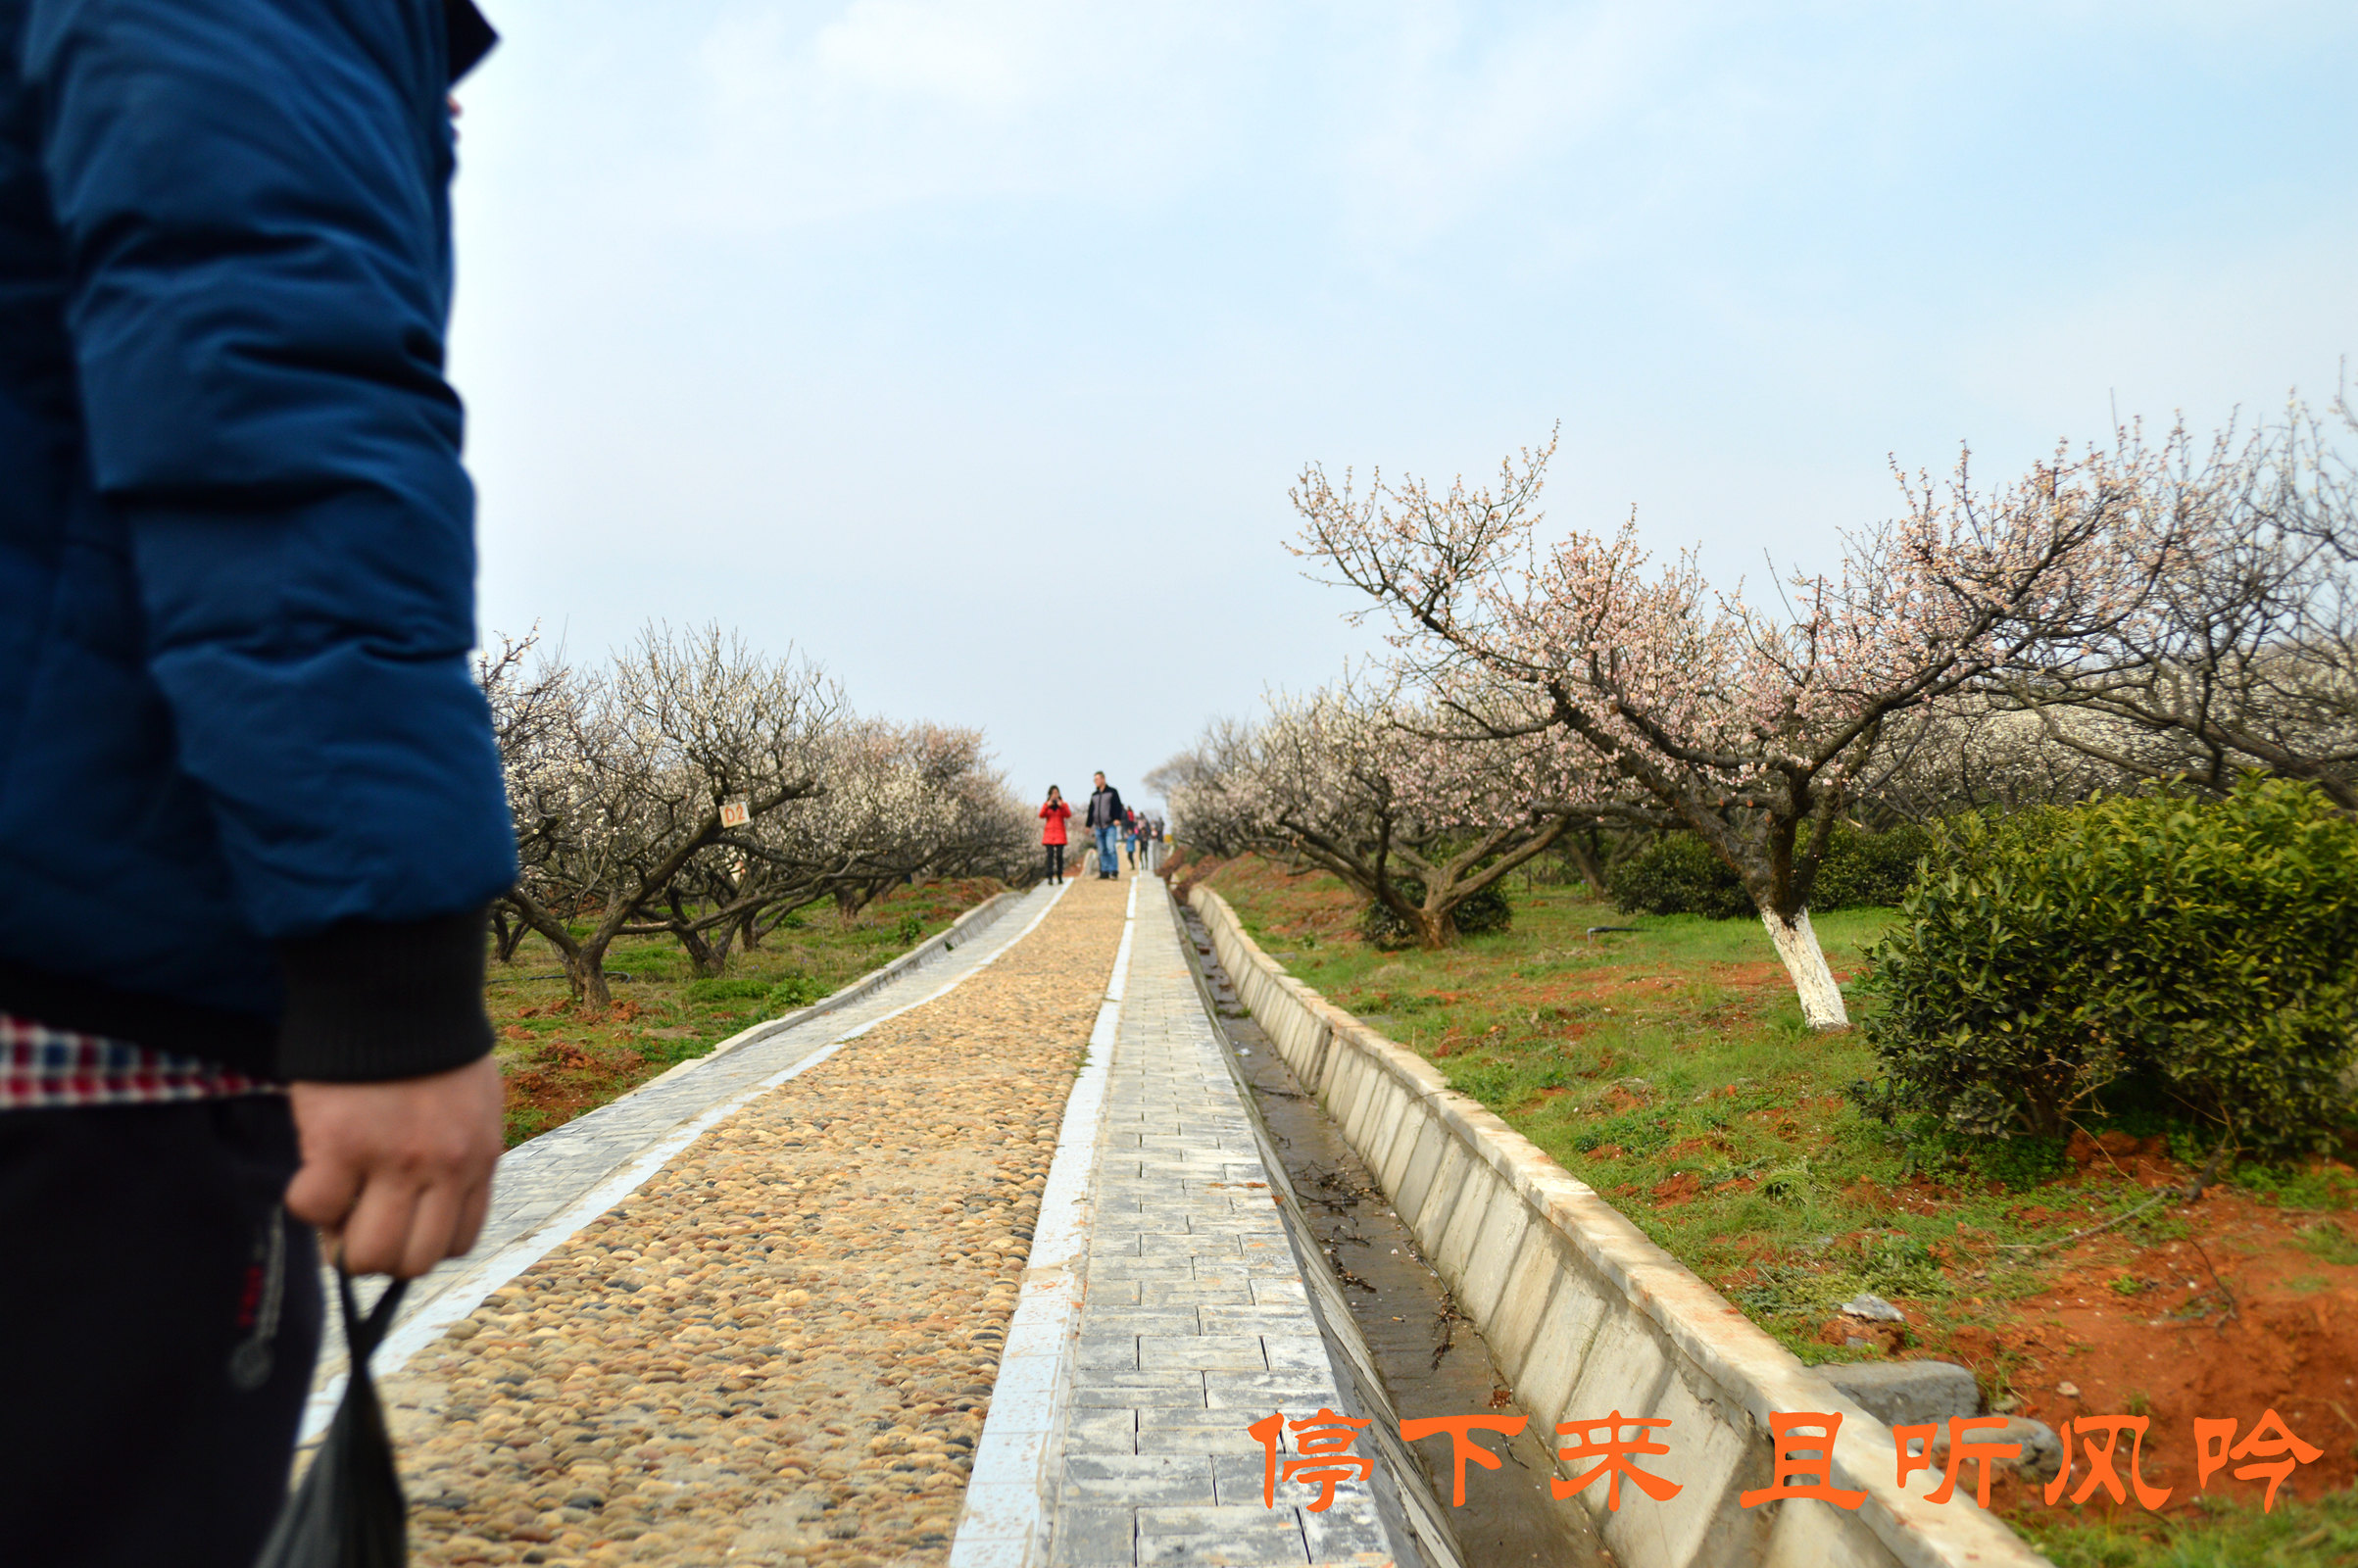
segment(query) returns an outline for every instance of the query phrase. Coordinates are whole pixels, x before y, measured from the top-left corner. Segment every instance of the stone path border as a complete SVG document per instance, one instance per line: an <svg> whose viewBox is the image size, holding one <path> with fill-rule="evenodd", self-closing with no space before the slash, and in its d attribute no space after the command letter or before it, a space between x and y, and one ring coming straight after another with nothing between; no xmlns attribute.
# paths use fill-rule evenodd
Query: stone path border
<svg viewBox="0 0 2358 1568"><path fill-rule="evenodd" d="M1016 1305L1008 1330L949 1561L951 1568L1023 1568L1042 1559L1049 1527L1047 1501L1069 1390L1073 1339L1077 1337L1090 1194L1103 1124L1108 1070L1119 1023L1135 930L1140 881L1132 880L1120 942L1084 1061L1066 1104Z"/></svg>
<svg viewBox="0 0 2358 1568"><path fill-rule="evenodd" d="M1263 1454L1244 1428L1277 1408L1296 1421L1322 1409L1382 1419L1339 1367L1283 1213L1284 1172L1272 1166L1187 956L1166 887L1144 877L1134 883L1122 949L1059 1139L1041 1224L951 1554L951 1568L1132 1568L1145 1563L1454 1563L1453 1544L1431 1554L1408 1522L1392 1467L1340 1487L1329 1508L1310 1512L1311 1492L1294 1482L1271 1506L1263 1497Z"/></svg>
<svg viewBox="0 0 2358 1568"><path fill-rule="evenodd" d="M518 1146L500 1160L492 1209L475 1250L414 1281L394 1327L369 1362L373 1375L387 1377L498 1290L630 1194L704 1131L748 1102L820 1062L878 1024L945 995L1029 935L1073 883L1000 895L961 917L952 928L810 1007L756 1025L595 1110ZM298 1439L306 1446L322 1436L342 1396L347 1371L332 1311Z"/></svg>
<svg viewBox="0 0 2358 1568"><path fill-rule="evenodd" d="M1608 1547L1630 1568L1718 1568L1721 1564L1859 1568L2036 1568L2045 1560L1964 1495L1939 1506L1923 1499L1940 1476L1922 1471L1899 1487L1891 1432L1795 1358L1592 1190L1473 1100L1449 1090L1446 1075L1288 974L1253 942L1224 900L1200 885L1190 895L1244 1004L1380 1182L1512 1380L1518 1404L1541 1422L1598 1420L1610 1409L1674 1420L1654 1435L1672 1450L1652 1467L1685 1488L1674 1505L1636 1500L1598 1518ZM1868 1494L1856 1512L1810 1500L1741 1507L1740 1492L1769 1485L1772 1448L1768 1417L1778 1411L1841 1412L1828 1481ZM1580 1495L1595 1513L1601 1504L1594 1486Z"/></svg>

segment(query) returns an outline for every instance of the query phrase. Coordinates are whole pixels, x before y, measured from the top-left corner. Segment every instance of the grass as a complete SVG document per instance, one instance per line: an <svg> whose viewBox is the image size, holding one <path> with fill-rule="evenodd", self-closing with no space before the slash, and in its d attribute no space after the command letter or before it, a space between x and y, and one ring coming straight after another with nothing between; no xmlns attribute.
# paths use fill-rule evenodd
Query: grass
<svg viewBox="0 0 2358 1568"><path fill-rule="evenodd" d="M707 1054L719 1043L750 1025L817 1001L948 927L958 915L1000 890L996 881L960 880L901 889L878 899L849 922L824 906L800 911L753 951L732 954L724 976L699 979L683 952L667 938L617 943L606 959L615 1005L595 1011L572 1001L554 951L538 936L528 938L511 964L492 963L486 992L508 1088L507 1135L510 1148L614 1099L677 1063Z"/></svg>
<svg viewBox="0 0 2358 1568"><path fill-rule="evenodd" d="M2272 1512L2204 1495L2193 1508L2168 1516L2130 1516L2109 1520L2034 1513L2015 1517L2011 1523L2060 1568L2344 1568L2358 1559L2358 1495L2343 1491L2310 1501L2281 1498Z"/></svg>

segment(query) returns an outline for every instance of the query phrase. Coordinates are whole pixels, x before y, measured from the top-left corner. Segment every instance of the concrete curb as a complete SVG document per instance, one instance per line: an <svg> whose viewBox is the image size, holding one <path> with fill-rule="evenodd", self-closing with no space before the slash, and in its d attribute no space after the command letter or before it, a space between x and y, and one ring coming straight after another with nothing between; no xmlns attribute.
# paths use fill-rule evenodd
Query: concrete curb
<svg viewBox="0 0 2358 1568"><path fill-rule="evenodd" d="M1066 1103L1023 1275L950 1551L947 1568L1038 1568L1049 1556L1061 1440L1069 1402L1086 1272L1091 1189L1102 1148L1109 1067L1118 1033L1133 946L1139 883L1133 879L1123 929L1083 1061Z"/></svg>
<svg viewBox="0 0 2358 1568"><path fill-rule="evenodd" d="M1923 1500L1940 1478L1919 1471L1907 1489L1895 1484L1896 1452L1891 1431L1791 1354L1588 1187L1473 1100L1449 1091L1443 1074L1283 971L1247 934L1226 902L1201 885L1189 894L1243 1002L1368 1165L1513 1382L1518 1402L1540 1422L1601 1420L1609 1410L1673 1419L1652 1436L1671 1449L1648 1465L1684 1489L1671 1504L1627 1493L1619 1512L1605 1512L1602 1486L1582 1490L1615 1556L1630 1568L2032 1568L2046 1561L1965 1494L1940 1506ZM1741 1507L1738 1494L1771 1484L1771 1412L1840 1412L1830 1481L1868 1495L1855 1512L1814 1499Z"/></svg>
<svg viewBox="0 0 2358 1568"><path fill-rule="evenodd" d="M753 1025L721 1042L704 1055L678 1063L658 1078L709 1060L861 1000L939 954L945 954L965 943L1004 914L1030 889L1006 889L957 917L949 928L924 941L898 957L808 1006Z"/></svg>
<svg viewBox="0 0 2358 1568"><path fill-rule="evenodd" d="M950 927L876 969L863 974L841 989L802 1008L755 1024L720 1042L705 1054L676 1062L605 1104L620 1104L654 1086L699 1068L738 1049L771 1037L860 1001L933 957L965 943L1012 907L1028 889L1006 889L957 917Z"/></svg>

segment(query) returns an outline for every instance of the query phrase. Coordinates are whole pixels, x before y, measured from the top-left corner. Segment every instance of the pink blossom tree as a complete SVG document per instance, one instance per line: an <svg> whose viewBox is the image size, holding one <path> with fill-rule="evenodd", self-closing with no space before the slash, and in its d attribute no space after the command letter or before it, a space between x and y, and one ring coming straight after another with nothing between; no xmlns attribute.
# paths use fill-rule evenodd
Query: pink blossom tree
<svg viewBox="0 0 2358 1568"><path fill-rule="evenodd" d="M1509 736L1469 728L1454 710L1400 703L1347 681L1305 698L1273 698L1265 720L1251 728L1219 725L1191 756L1192 767L1168 775L1168 800L1183 834L1209 825L1236 844L1303 860L1328 872L1392 914L1422 948L1444 948L1457 940L1455 914L1465 904L1553 846L1574 823L1592 820L1585 781L1565 767L1565 749L1543 731Z"/></svg>
<svg viewBox="0 0 2358 1568"><path fill-rule="evenodd" d="M1948 488L1902 479L1903 515L1850 538L1835 574L1793 576L1773 612L1706 584L1692 554L1655 567L1630 521L1609 536L1576 532L1544 544L1538 502L1554 440L1503 463L1496 490L1373 477L1364 492L1311 465L1291 494L1304 521L1299 550L1392 612L1402 667L1424 681L1438 703L1497 736L1555 733L1591 754L1600 795L1624 795L1696 834L1742 877L1814 1029L1846 1025L1844 1004L1809 922L1809 893L1835 825L1857 793L1874 785L1891 722L2018 660L2030 646L2097 635L2136 598L2135 506L2150 456L2127 440L2112 454L2059 455L1997 493L1978 493L1962 459Z"/></svg>
<svg viewBox="0 0 2358 1568"><path fill-rule="evenodd" d="M2133 612L2090 643L2038 649L2033 663L2004 682L2004 698L2034 716L2053 748L2135 779L2172 779L2224 795L2243 772L2257 770L2313 784L2345 812L2358 812L2358 469L2345 443L2358 434L2358 414L2343 397L2324 419L2296 402L2283 419L2241 433L2233 425L2215 435L2205 456L2174 431L2170 463L2151 466L2141 511L2149 533L2169 533L2168 566Z"/></svg>

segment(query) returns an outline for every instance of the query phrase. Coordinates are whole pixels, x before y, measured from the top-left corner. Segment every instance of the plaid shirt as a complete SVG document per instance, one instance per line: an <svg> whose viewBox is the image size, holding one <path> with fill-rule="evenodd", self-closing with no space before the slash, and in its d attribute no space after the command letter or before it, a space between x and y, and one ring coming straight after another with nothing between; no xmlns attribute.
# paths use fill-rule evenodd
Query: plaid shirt
<svg viewBox="0 0 2358 1568"><path fill-rule="evenodd" d="M52 1029L33 1021L0 1013L0 1109L85 1106L183 1102L277 1091L280 1087L212 1064L96 1036Z"/></svg>

